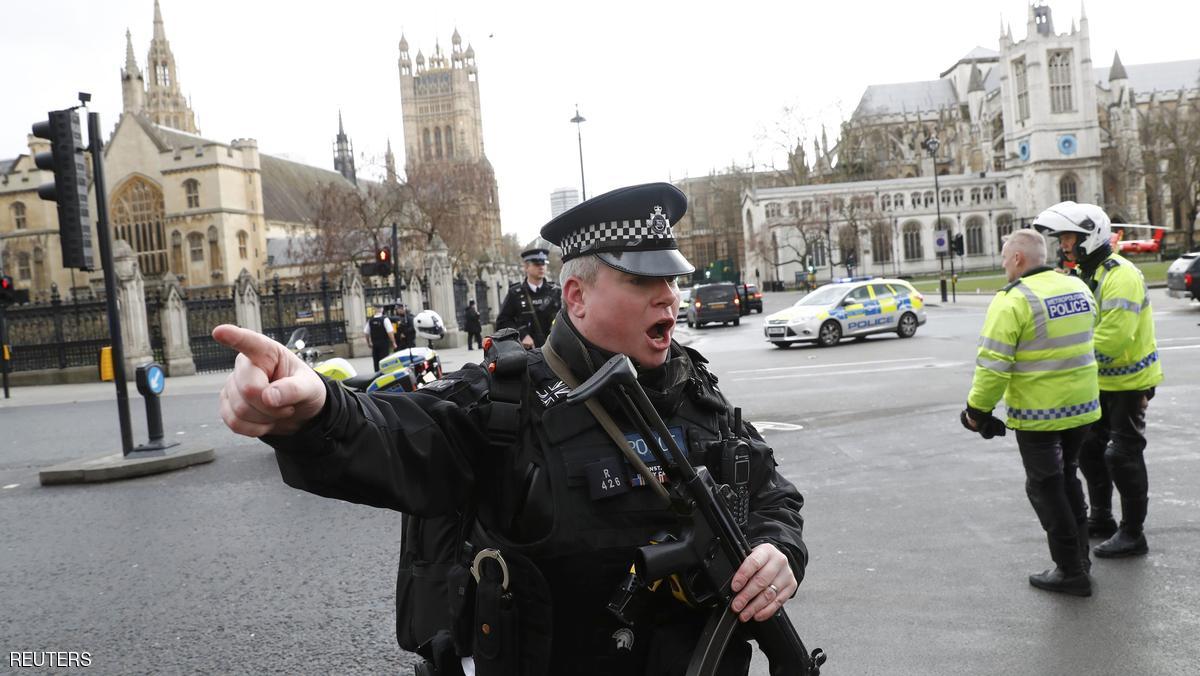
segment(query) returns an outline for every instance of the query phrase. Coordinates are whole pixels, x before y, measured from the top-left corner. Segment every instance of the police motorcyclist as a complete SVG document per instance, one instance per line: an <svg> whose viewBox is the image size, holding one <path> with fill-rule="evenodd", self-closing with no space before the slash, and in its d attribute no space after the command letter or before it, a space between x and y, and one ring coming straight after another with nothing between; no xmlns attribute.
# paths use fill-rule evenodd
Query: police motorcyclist
<svg viewBox="0 0 1200 676"><path fill-rule="evenodd" d="M1034 227L1058 239L1063 256L1075 264L1080 276L1093 290L1100 312L1095 332L1095 352L1099 367L1099 383L1102 414L1080 452L1080 466L1087 483L1091 509L1088 526L1093 536L1108 538L1092 550L1097 557L1108 558L1145 555L1149 550L1143 531L1148 505L1148 477L1144 458L1146 409L1164 375L1157 352L1151 304L1142 271L1111 249L1111 223L1106 213L1096 205L1066 201L1046 209L1034 220ZM1111 510L1112 487L1115 483L1121 499L1121 521L1118 529Z"/></svg>
<svg viewBox="0 0 1200 676"><path fill-rule="evenodd" d="M496 325L497 330L512 328L518 330L523 345L527 348L540 347L545 342L554 319L562 306L561 289L545 277L549 258L549 249L535 247L521 253L525 277L522 281L510 287L497 316Z"/></svg>
<svg viewBox="0 0 1200 676"><path fill-rule="evenodd" d="M213 337L242 353L221 394L221 417L236 433L260 437L274 447L285 483L318 494L429 517L472 508L477 515L469 540L480 556L505 560L503 586L492 564L472 588L465 626L476 663L497 674L682 674L705 619L673 598L666 583L656 589L631 627L604 608L618 583L627 577L634 549L677 521L649 484L636 482L614 444L585 407L565 405L565 380L585 380L613 353L626 353L639 366L639 380L671 430L698 462L736 418L698 353L671 341L679 299L673 276L694 270L678 251L670 226L686 211L686 197L672 185L659 183L622 189L586 201L547 224L542 235L564 248L564 308L550 332L547 349L521 350L510 332L492 337L487 368L470 365L412 394L388 397L357 394L322 379L267 338L233 326L218 326ZM750 424L732 430L750 445L748 540L754 550L733 576L734 610L742 621L767 620L795 592L808 557L802 539L801 494L776 471L772 452ZM738 640L725 654L743 675L749 667L748 646ZM641 441L618 410L610 412L632 446ZM622 230L604 227L615 220L628 224Z"/></svg>
<svg viewBox="0 0 1200 676"><path fill-rule="evenodd" d="M981 334L974 380L961 419L964 426L987 437L1005 433L1005 425L990 414L1002 396L1005 401L1009 427L1014 429L1025 470L1027 495L1047 535L1051 557L1057 567L1028 577L1031 585L1045 590L1083 596L1091 596L1086 527L1086 508L1076 471L1078 451L1088 424L1099 418L1099 394L1092 345L1092 331L1096 308L1091 292L1080 279L1059 274L1046 265L1046 243L1042 235L1028 228L1015 231L1002 246L1002 263L1010 283L991 301Z"/></svg>

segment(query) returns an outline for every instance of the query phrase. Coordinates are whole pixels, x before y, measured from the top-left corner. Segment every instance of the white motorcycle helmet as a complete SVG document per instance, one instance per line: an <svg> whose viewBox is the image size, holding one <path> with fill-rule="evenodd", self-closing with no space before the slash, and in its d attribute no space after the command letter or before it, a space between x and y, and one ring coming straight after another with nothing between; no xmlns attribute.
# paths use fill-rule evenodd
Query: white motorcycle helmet
<svg viewBox="0 0 1200 676"><path fill-rule="evenodd" d="M1091 204L1066 201L1054 205L1040 213L1034 220L1032 226L1046 236L1057 237L1063 233L1071 232L1080 234L1076 249L1077 260L1083 260L1110 242L1112 233L1110 219L1101 207Z"/></svg>
<svg viewBox="0 0 1200 676"><path fill-rule="evenodd" d="M445 327L442 319L439 314L431 310L425 310L417 314L414 320L414 327L417 335L430 341L439 340L445 336Z"/></svg>

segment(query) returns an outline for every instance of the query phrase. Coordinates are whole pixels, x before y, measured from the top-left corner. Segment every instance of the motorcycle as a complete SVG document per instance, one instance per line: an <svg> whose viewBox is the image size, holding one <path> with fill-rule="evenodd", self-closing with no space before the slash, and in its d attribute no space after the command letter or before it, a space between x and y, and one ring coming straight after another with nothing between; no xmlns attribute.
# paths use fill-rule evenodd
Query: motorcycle
<svg viewBox="0 0 1200 676"><path fill-rule="evenodd" d="M360 375L349 361L336 357L317 364L313 367L317 372L350 388L362 392L411 392L441 378L443 374L443 367L437 352L431 347L410 347L392 353L379 361L379 370L373 373ZM418 335L431 341L443 337L444 330L440 317L432 311L426 311L419 314L415 323Z"/></svg>
<svg viewBox="0 0 1200 676"><path fill-rule="evenodd" d="M307 345L306 340L308 336L307 328L301 327L294 330L284 346L295 354L311 367L317 363L321 353L315 346Z"/></svg>

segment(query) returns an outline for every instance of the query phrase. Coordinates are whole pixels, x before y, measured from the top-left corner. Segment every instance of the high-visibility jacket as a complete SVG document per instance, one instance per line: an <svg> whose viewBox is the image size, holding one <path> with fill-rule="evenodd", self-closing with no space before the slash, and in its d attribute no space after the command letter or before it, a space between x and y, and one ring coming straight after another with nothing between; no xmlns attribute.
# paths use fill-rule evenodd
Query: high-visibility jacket
<svg viewBox="0 0 1200 676"><path fill-rule="evenodd" d="M1100 312L1094 335L1094 346L1099 368L1099 384L1102 391L1146 390L1159 384L1164 378L1156 346L1155 332L1148 290L1142 272L1126 259L1114 253L1104 260L1098 268L1094 289Z"/></svg>
<svg viewBox="0 0 1200 676"><path fill-rule="evenodd" d="M1012 429L1044 431L1071 429L1097 420L1101 416L1095 356L1093 350L1093 330L1098 308L1091 291L1082 280L1057 273L1046 266L1030 271L998 293L990 304L980 338L973 384L968 397L968 406L983 411L991 411L1003 396L1007 410L1007 425Z"/></svg>

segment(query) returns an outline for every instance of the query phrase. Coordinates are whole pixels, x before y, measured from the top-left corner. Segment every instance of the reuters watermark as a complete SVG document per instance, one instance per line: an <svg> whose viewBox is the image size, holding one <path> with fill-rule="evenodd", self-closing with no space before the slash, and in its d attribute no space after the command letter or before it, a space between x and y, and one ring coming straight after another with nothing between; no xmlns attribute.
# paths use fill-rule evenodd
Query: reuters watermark
<svg viewBox="0 0 1200 676"><path fill-rule="evenodd" d="M8 664L10 668L83 668L90 667L92 663L92 654L87 651L9 651Z"/></svg>

